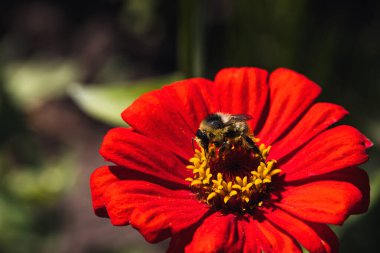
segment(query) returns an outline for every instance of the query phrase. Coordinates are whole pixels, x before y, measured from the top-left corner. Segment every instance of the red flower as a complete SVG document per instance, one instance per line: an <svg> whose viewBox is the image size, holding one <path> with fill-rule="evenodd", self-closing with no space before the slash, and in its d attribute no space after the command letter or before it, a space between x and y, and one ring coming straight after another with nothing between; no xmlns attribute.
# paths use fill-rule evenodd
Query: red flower
<svg viewBox="0 0 380 253"><path fill-rule="evenodd" d="M320 93L320 87L302 75L287 69L278 69L269 76L265 70L254 68L230 68L219 71L214 82L200 78L184 80L143 95L122 113L122 117L132 128L113 128L105 137L100 152L103 157L116 165L98 168L91 176L91 186L93 205L96 215L109 218L114 226L131 225L140 231L147 241L154 243L172 237L168 252L302 252L300 245L312 252L338 252L338 243L336 236L326 224L343 224L349 215L362 213L367 210L369 202L369 184L366 172L357 167L368 159L365 151L371 144L369 140L352 126L329 127L348 113L345 109L335 104L314 101ZM251 115L253 119L248 121L250 140L254 141L256 148L254 152L248 152L235 141L227 152L219 152L219 143L209 149L193 152L192 141L201 122L206 116L216 112Z"/></svg>

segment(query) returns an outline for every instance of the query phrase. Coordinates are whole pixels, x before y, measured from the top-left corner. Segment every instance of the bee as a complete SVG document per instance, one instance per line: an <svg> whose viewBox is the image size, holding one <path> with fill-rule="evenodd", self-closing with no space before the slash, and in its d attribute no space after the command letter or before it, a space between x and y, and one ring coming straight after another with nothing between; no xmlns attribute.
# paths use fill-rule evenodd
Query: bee
<svg viewBox="0 0 380 253"><path fill-rule="evenodd" d="M227 150L232 148L234 144L238 143L245 149L249 151L251 150L258 154L262 158L261 152L255 144L249 135L250 130L247 121L253 118L249 115L245 114L229 114L217 112L219 113L209 114L200 124L199 128L196 133L195 140L205 151L207 153L209 152L209 148L212 144L216 148L218 148L219 155L220 155Z"/></svg>

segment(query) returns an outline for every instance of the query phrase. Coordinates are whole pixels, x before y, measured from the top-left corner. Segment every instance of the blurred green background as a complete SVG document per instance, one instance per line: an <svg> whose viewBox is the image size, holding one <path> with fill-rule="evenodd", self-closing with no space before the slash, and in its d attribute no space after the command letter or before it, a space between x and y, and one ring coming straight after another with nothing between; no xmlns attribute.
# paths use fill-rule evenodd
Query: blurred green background
<svg viewBox="0 0 380 253"><path fill-rule="evenodd" d="M369 212L364 215L351 217L343 228L336 228L342 243L341 252L375 252L378 246L380 219L380 159L379 155L380 133L379 101L380 97L380 1L328 0L313 1L299 0L196 0L192 1L154 0L62 0L40 1L2 0L0 6L0 252L12 253L43 252L99 253L164 252L168 242L154 245L147 244L138 233L129 227L112 227L107 219L100 219L93 214L88 183L91 172L104 163L97 151L105 132L115 125L124 125L120 118L120 112L142 93L182 78L196 76L213 77L217 70L226 66L255 66L271 70L280 67L288 67L306 75L324 88L320 100L341 104L351 112L344 122L356 126L376 144L370 151L371 160L364 166L371 178L371 204Z"/></svg>

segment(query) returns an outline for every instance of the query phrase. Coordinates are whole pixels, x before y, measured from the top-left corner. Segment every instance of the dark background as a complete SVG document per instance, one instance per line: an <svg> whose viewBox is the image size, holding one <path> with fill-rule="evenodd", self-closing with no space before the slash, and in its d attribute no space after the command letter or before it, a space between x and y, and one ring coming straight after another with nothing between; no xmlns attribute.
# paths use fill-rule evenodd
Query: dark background
<svg viewBox="0 0 380 253"><path fill-rule="evenodd" d="M323 93L319 100L342 104L351 113L343 122L356 126L376 144L369 152L371 159L364 167L371 177L371 206L368 213L349 219L343 228L336 228L342 243L342 252L376 252L379 233L380 163L379 155L380 133L379 101L380 97L380 30L379 1L365 1L247 0L201 0L189 1L152 0L12 1L0 1L0 252L121 252L164 252L167 242L157 245L150 245L130 227L112 227L108 220L97 218L92 211L88 182L90 173L104 163L96 151L106 131L113 126L123 124L119 117L121 110L140 94L180 78L199 76L212 78L219 69L226 66L257 66L271 71L279 67L288 67L306 75L323 87Z"/></svg>

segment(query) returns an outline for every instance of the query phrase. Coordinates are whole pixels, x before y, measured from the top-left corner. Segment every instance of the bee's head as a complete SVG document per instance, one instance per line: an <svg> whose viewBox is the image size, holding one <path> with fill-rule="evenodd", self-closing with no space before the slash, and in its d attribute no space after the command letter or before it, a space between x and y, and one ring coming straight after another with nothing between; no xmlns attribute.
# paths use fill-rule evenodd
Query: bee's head
<svg viewBox="0 0 380 253"><path fill-rule="evenodd" d="M200 126L196 134L196 137L198 141L198 144L202 146L205 150L208 150L210 144L212 143L216 145L216 146L220 146L224 137L223 138L222 129L225 127L223 119L221 113L213 113L215 114L210 114L205 118L204 118L200 124Z"/></svg>
<svg viewBox="0 0 380 253"><path fill-rule="evenodd" d="M206 128L216 129L220 129L224 127L224 123L220 114L216 113L215 114L211 114L209 115L202 121L201 126L202 128L202 126Z"/></svg>

